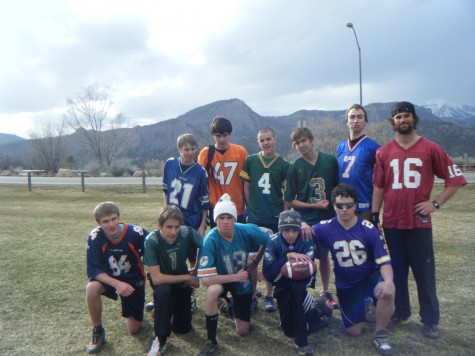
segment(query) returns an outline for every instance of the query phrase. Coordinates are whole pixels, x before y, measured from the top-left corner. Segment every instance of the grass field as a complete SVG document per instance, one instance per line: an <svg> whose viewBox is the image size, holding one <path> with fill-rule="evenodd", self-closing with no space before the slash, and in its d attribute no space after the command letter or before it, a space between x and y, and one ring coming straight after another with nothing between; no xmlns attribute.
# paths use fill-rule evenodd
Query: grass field
<svg viewBox="0 0 475 356"><path fill-rule="evenodd" d="M162 201L162 193L155 187L150 187L147 194L142 194L140 186L92 187L82 194L77 187L35 187L31 193L24 186L0 186L0 214L2 225L0 233L0 355L83 355L90 336L91 327L84 301L86 279L85 266L85 249L88 231L96 225L91 212L99 201L112 200L120 205L123 221L140 224L148 229L154 229L157 213ZM410 323L396 327L389 335L396 355L475 355L475 306L473 294L475 289L475 235L475 186L466 186L434 215L438 293L441 306L441 338L437 340L426 339L421 335L415 286L411 281L413 313ZM232 320L220 315L218 334L222 355L290 355L297 354L292 341L279 330L277 313L267 314L260 309L252 318L253 327L250 335L243 338L236 335ZM142 332L137 336L129 336L120 317L120 304L106 299L104 303L103 321L106 329L108 342L101 355L144 355L148 352L153 334L153 324L150 316L146 315ZM310 342L319 355L367 355L376 354L371 345L372 324L368 324L366 333L361 338L352 338L342 335L339 328L339 313L335 312L329 327L311 336ZM167 355L196 355L206 340L206 333L203 309L203 286L197 292L199 309L194 315L192 332L184 336L171 336ZM147 289L147 298L151 301L151 290ZM260 284L259 289L264 292L264 285Z"/></svg>

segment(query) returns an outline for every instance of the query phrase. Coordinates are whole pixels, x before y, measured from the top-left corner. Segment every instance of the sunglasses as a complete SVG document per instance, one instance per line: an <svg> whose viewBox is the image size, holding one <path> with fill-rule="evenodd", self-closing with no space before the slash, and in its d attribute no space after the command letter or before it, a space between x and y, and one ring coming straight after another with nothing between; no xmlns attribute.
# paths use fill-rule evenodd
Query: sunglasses
<svg viewBox="0 0 475 356"><path fill-rule="evenodd" d="M350 209L354 207L355 206L355 202L351 202L341 203L335 202L335 207L340 210L345 208Z"/></svg>

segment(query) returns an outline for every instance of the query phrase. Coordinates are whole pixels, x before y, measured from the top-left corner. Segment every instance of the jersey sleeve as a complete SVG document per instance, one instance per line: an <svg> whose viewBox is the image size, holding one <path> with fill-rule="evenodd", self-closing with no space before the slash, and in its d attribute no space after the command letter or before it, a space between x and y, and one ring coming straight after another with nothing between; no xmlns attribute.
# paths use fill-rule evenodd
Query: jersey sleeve
<svg viewBox="0 0 475 356"><path fill-rule="evenodd" d="M245 225L248 229L249 237L250 235L252 243L256 249L258 247L261 245L266 245L266 244L269 239L269 234L256 225L251 223L245 224Z"/></svg>
<svg viewBox="0 0 475 356"><path fill-rule="evenodd" d="M383 236L379 232L375 226L369 222L363 221L365 227L368 231L368 233L371 238L371 243L373 251L375 263L379 266L388 264L391 265L391 259Z"/></svg>
<svg viewBox="0 0 475 356"><path fill-rule="evenodd" d="M462 172L459 168L453 161L449 155L437 144L433 143L432 155L431 156L433 161L434 173L437 177L444 180L445 187L453 187L462 186L467 184Z"/></svg>
<svg viewBox="0 0 475 356"><path fill-rule="evenodd" d="M214 255L215 257L216 248L215 244L210 235L208 235L203 242L203 245L200 251L198 267L198 277L202 278L214 276L218 274L215 260Z"/></svg>
<svg viewBox="0 0 475 356"><path fill-rule="evenodd" d="M208 147L204 147L200 152L198 156L198 162L206 171L207 159L209 147L207 146Z"/></svg>
<svg viewBox="0 0 475 356"><path fill-rule="evenodd" d="M102 264L101 259L102 256L100 243L96 240L98 237L99 231L98 227L90 232L88 239L86 255L87 265L87 274L88 278L93 278L102 273L107 273Z"/></svg>
<svg viewBox="0 0 475 356"><path fill-rule="evenodd" d="M280 234L277 234L267 241L264 257L263 264L263 273L266 279L267 280L274 284L280 280L282 276L281 271L282 266L288 261L285 255L280 255L279 251L280 241Z"/></svg>
<svg viewBox="0 0 475 356"><path fill-rule="evenodd" d="M158 236L155 232L151 232L147 237L145 241L145 248L144 257L143 262L144 260L144 265L151 266L156 266L160 264L159 257L159 252L158 247L159 241Z"/></svg>
<svg viewBox="0 0 475 356"><path fill-rule="evenodd" d="M295 198L297 193L297 188L296 186L297 180L295 176L295 164L290 164L287 171L286 182L285 190L284 195L284 199L289 202L296 199Z"/></svg>
<svg viewBox="0 0 475 356"><path fill-rule="evenodd" d="M198 196L199 201L201 205L203 210L209 210L210 207L209 198L208 181L206 172L205 171L203 167L199 179Z"/></svg>
<svg viewBox="0 0 475 356"><path fill-rule="evenodd" d="M250 170L250 156L248 156L245 160L243 166L243 167L240 173L240 179L244 181L250 182L251 181Z"/></svg>

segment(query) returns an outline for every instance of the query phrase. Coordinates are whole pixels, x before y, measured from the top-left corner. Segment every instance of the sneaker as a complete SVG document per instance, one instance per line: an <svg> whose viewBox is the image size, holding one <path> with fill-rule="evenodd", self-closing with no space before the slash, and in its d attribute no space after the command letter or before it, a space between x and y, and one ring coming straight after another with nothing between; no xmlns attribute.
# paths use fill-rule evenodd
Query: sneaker
<svg viewBox="0 0 475 356"><path fill-rule="evenodd" d="M277 307L275 299L271 296L265 296L264 300L265 306L265 311L268 312L275 312L277 309Z"/></svg>
<svg viewBox="0 0 475 356"><path fill-rule="evenodd" d="M327 306L332 309L339 309L339 305L338 304L334 299L332 295L329 291L325 291L327 292L322 292L321 291L320 296L325 298Z"/></svg>
<svg viewBox="0 0 475 356"><path fill-rule="evenodd" d="M204 347L200 352L198 355L199 356L209 356L218 355L219 353L219 345L216 343L215 345L211 340L207 340L207 341Z"/></svg>
<svg viewBox="0 0 475 356"><path fill-rule="evenodd" d="M167 347L166 341L164 345L160 345L158 337L155 337L150 350L147 356L163 356L165 351Z"/></svg>
<svg viewBox="0 0 475 356"><path fill-rule="evenodd" d="M154 308L154 303L152 302L150 302L146 304L145 307L145 311L147 312L151 312Z"/></svg>
<svg viewBox="0 0 475 356"><path fill-rule="evenodd" d="M428 338L435 339L439 338L440 334L438 327L434 324L435 325L430 325L424 324L423 329L423 335Z"/></svg>
<svg viewBox="0 0 475 356"><path fill-rule="evenodd" d="M395 326L399 324L403 324L407 323L409 318L403 318L399 316L400 315L395 312L394 312L388 324L389 329L390 328Z"/></svg>
<svg viewBox="0 0 475 356"><path fill-rule="evenodd" d="M318 310L318 315L328 317L326 318L331 318L333 313L331 308L327 305L327 302L325 298L323 297L317 297L315 300L313 308Z"/></svg>
<svg viewBox="0 0 475 356"><path fill-rule="evenodd" d="M258 302L257 298L252 298L251 303L251 313L255 313L257 311L258 307Z"/></svg>
<svg viewBox="0 0 475 356"><path fill-rule="evenodd" d="M375 322L376 320L376 307L375 307L373 299L371 297L367 297L364 301L365 305L365 315L366 321L371 322Z"/></svg>
<svg viewBox="0 0 475 356"><path fill-rule="evenodd" d="M89 354L93 354L98 353L106 342L105 337L105 331L103 328L101 331L97 332L93 329L92 338L91 337L91 342L87 347L87 353Z"/></svg>
<svg viewBox="0 0 475 356"><path fill-rule="evenodd" d="M219 298L218 299L218 308L221 313L227 315L225 316L234 317L233 308L233 302L232 298L228 298L226 299L221 297Z"/></svg>
<svg viewBox="0 0 475 356"><path fill-rule="evenodd" d="M191 303L191 313L193 314L197 309L197 301L195 296L193 292L190 297Z"/></svg>
<svg viewBox="0 0 475 356"><path fill-rule="evenodd" d="M328 321L320 317L316 317L316 318L310 321L309 320L308 326L307 335L309 335L316 332L317 331L328 326Z"/></svg>
<svg viewBox="0 0 475 356"><path fill-rule="evenodd" d="M306 345L308 346L299 347L298 351L298 355L301 356L299 355L305 356L309 356L313 355L313 351L310 345Z"/></svg>
<svg viewBox="0 0 475 356"><path fill-rule="evenodd" d="M374 346L381 355L392 355L392 350L388 340L388 334L386 330L377 330L373 335L373 344Z"/></svg>

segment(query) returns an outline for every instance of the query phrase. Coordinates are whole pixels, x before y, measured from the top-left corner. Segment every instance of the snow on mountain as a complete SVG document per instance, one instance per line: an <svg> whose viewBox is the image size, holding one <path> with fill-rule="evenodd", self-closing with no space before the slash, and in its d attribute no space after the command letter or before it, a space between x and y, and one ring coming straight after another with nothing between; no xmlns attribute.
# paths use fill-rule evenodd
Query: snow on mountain
<svg viewBox="0 0 475 356"><path fill-rule="evenodd" d="M441 99L434 99L427 102L424 107L431 110L433 114L441 118L450 118L460 122L461 121L467 121L473 123L475 122L475 107L455 103L451 102Z"/></svg>

